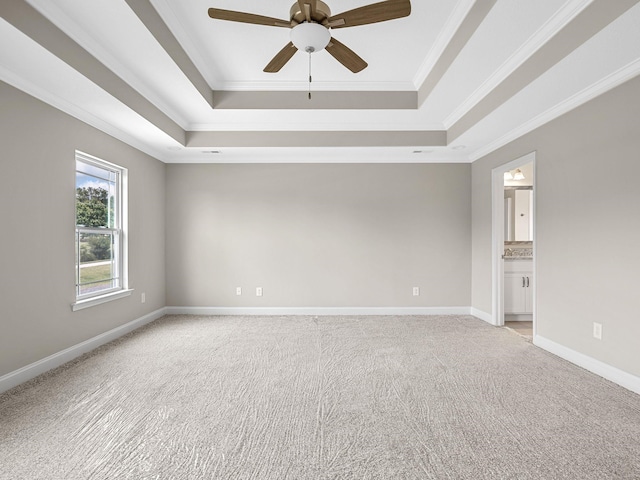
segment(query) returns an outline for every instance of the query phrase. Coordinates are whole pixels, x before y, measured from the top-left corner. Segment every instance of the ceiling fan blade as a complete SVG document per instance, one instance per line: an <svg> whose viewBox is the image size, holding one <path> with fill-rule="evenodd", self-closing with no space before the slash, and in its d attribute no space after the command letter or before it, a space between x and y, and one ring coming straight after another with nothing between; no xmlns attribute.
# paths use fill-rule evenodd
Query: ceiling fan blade
<svg viewBox="0 0 640 480"><path fill-rule="evenodd" d="M208 8L208 14L211 18L216 19L239 22L253 24L291 28L291 21L285 20L247 13L213 8Z"/></svg>
<svg viewBox="0 0 640 480"><path fill-rule="evenodd" d="M330 42L325 48L332 56L347 68L354 73L358 73L367 67L367 63L350 49L334 38L331 38Z"/></svg>
<svg viewBox="0 0 640 480"><path fill-rule="evenodd" d="M274 73L279 72L284 65L290 60L297 51L297 48L290 41L269 63L264 69L263 71L267 73Z"/></svg>
<svg viewBox="0 0 640 480"><path fill-rule="evenodd" d="M358 8L335 15L328 19L328 26L332 28L342 28L369 24L381 22L408 16L411 12L411 5L410 0L388 0Z"/></svg>

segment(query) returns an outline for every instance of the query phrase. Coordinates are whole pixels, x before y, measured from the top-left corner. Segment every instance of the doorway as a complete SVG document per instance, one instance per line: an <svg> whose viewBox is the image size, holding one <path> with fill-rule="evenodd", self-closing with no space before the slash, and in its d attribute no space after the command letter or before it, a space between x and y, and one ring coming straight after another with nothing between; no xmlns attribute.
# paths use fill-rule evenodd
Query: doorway
<svg viewBox="0 0 640 480"><path fill-rule="evenodd" d="M532 152L492 170L492 306L493 315L492 322L495 326L505 326L505 294L509 295L507 302L508 311L520 312L520 306L513 311L513 305L522 303L530 308L533 331L533 338L536 334L536 238L536 183L535 179L536 163L536 153ZM532 176L532 185L531 189L521 188L514 188L514 190L531 191L528 195L519 195L519 197L528 198L530 202L530 218L527 222L531 232L530 243L517 241L514 237L506 238L510 235L507 231L508 223L514 218L515 212L507 217L509 201L505 200L505 174L514 172L528 164L532 165L528 173ZM529 248L532 255L529 265L512 258L514 251ZM521 315L514 315L509 313L507 319L523 319ZM531 273L524 271L530 267ZM506 269L505 262L509 262ZM515 301L513 296L515 292Z"/></svg>

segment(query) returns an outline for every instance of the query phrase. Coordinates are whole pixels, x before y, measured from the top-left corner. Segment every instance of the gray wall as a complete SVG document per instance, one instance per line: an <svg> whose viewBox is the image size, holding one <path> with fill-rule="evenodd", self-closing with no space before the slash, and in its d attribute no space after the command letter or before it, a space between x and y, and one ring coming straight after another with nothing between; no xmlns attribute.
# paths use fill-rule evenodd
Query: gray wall
<svg viewBox="0 0 640 480"><path fill-rule="evenodd" d="M422 306L429 307L468 306L470 302L470 254L471 238L470 165L285 164L201 165L167 165L167 304L171 306L264 307L385 307ZM412 286L421 286L421 297L412 297ZM263 286L265 296L257 298L254 289ZM241 298L234 295L237 285L244 289Z"/></svg>
<svg viewBox="0 0 640 480"><path fill-rule="evenodd" d="M640 175L640 78L636 78L470 165L166 165L0 82L0 197L0 329L0 376L167 305L184 306L374 307L379 306L471 306L491 313L491 168L537 150L537 212L538 334L638 376L637 345L640 332L637 309L640 232L640 189L636 186ZM75 148L130 168L130 278L134 296L73 313L69 307L74 299L73 245ZM604 325L602 342L591 337L594 320ZM410 296L413 285L422 287L421 297ZM235 297L235 286L244 287L243 297ZM264 287L264 297L255 297L256 286ZM144 291L148 302L142 306L139 294Z"/></svg>
<svg viewBox="0 0 640 480"><path fill-rule="evenodd" d="M2 150L0 177L0 215L1 223L0 250L0 376L107 331L163 307L165 303L164 236L165 170L164 164L61 112L5 84L0 81L0 143ZM136 289L132 296L73 313L70 306L75 298L74 254L75 148L123 166L129 168L129 222L130 286ZM146 303L141 305L140 294L146 292Z"/></svg>
<svg viewBox="0 0 640 480"><path fill-rule="evenodd" d="M640 328L638 306L640 259L640 189L638 185L640 173L640 76L496 151L472 164L473 238L472 306L491 314L491 169L536 150L537 261L537 332L541 336L635 375L640 375L638 355ZM592 338L592 322L603 323L603 339L599 341Z"/></svg>

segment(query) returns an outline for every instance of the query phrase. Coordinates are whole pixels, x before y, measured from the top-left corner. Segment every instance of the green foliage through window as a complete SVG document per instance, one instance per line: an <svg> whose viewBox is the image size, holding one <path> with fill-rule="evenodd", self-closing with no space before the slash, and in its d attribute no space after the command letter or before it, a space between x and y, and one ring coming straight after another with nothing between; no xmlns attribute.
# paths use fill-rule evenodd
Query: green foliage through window
<svg viewBox="0 0 640 480"><path fill-rule="evenodd" d="M84 263L96 261L111 260L112 256L112 240L111 235L93 234L85 234L80 236L80 261Z"/></svg>
<svg viewBox="0 0 640 480"><path fill-rule="evenodd" d="M105 188L84 187L76 189L76 225L95 227L109 227L109 219L113 217L113 197L109 197L109 193Z"/></svg>

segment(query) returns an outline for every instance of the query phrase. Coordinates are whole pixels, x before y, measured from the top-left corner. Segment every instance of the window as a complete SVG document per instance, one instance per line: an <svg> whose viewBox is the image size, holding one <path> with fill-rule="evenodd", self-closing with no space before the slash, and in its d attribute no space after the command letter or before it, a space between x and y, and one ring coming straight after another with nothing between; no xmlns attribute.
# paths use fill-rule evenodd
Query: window
<svg viewBox="0 0 640 480"><path fill-rule="evenodd" d="M87 307L129 294L127 287L125 202L126 169L80 152L76 152L75 252L76 302L73 306L74 310Z"/></svg>

